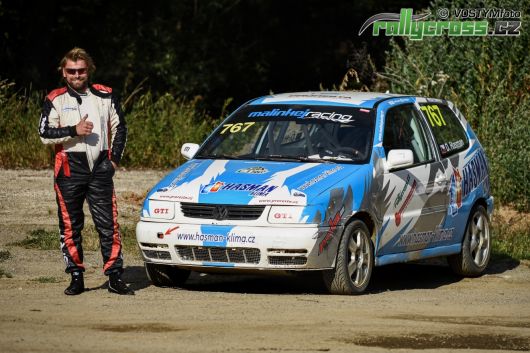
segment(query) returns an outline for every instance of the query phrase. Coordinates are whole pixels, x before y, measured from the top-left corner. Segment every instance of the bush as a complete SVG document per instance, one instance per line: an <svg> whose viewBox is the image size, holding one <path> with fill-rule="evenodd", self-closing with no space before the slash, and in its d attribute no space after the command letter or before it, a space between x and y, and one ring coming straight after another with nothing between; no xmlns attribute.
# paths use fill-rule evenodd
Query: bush
<svg viewBox="0 0 530 353"><path fill-rule="evenodd" d="M163 168L174 167L182 161L180 154L181 145L186 142L201 143L206 136L211 132L217 123L203 112L197 111L197 101L186 101L168 93L156 98L149 92L137 98L133 104L131 110L126 117L129 130L128 141L123 161L123 165L131 167L146 167Z"/></svg>
<svg viewBox="0 0 530 353"><path fill-rule="evenodd" d="M131 108L126 110L126 116L129 132L127 144L121 166L127 167L146 168L165 168L174 167L182 161L180 154L180 147L185 142L201 143L206 136L213 130L217 122L197 107L198 100L187 101L167 93L157 97L149 91L126 101ZM14 84L6 80L0 80L0 133L2 140L0 147L0 168L45 168L53 165L54 148L50 146L45 146L41 143L38 132L38 126L44 94L36 92L14 92L13 88Z"/></svg>
<svg viewBox="0 0 530 353"><path fill-rule="evenodd" d="M530 154L527 147L530 136L530 131L527 127L530 119L530 62L527 58L530 45L530 32L522 29L519 37L426 37L420 41L412 41L405 38L401 46L393 40L390 50L387 54L387 63L380 77L385 80L391 92L441 98L453 101L473 127L485 149L490 163L492 192L500 203L513 205L520 210L530 210L530 178L527 170L530 163ZM530 8L530 0L517 1L513 0L505 0L500 2L486 1L453 1L437 0L432 3L430 11L435 14L437 8L499 8L521 10ZM522 23L529 23L530 17L523 11Z"/></svg>
<svg viewBox="0 0 530 353"><path fill-rule="evenodd" d="M0 135L2 139L0 146L0 168L19 168L23 167L42 168L50 165L52 158L52 150L43 146L39 137L38 130L39 118L43 96L36 93L24 94L12 91L14 84L4 80L0 80Z"/></svg>

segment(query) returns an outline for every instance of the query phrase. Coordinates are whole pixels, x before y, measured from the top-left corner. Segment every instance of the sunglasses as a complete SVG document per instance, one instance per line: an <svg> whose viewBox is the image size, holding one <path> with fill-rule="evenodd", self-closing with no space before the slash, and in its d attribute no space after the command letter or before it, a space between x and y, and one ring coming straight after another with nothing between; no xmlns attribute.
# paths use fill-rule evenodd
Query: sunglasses
<svg viewBox="0 0 530 353"><path fill-rule="evenodd" d="M65 68L66 73L70 75L73 75L77 73L77 74L82 75L87 73L87 68L77 68L79 69L71 68Z"/></svg>

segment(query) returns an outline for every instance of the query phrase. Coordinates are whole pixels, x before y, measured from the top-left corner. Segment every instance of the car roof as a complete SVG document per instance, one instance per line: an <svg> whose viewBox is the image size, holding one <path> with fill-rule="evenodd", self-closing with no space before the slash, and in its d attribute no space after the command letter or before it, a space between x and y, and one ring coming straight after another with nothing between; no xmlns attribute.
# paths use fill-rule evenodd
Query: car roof
<svg viewBox="0 0 530 353"><path fill-rule="evenodd" d="M289 104L312 105L350 106L362 108L373 108L376 103L389 98L398 97L408 97L404 95L384 93L372 92L335 91L309 91L307 92L297 92L276 94L265 96L253 100L247 103L251 105L274 104Z"/></svg>

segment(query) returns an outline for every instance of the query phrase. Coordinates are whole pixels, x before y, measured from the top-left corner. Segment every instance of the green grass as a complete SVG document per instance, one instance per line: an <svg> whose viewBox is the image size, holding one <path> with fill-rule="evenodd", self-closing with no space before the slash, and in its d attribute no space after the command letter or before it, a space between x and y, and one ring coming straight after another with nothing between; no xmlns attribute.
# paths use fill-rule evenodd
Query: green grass
<svg viewBox="0 0 530 353"><path fill-rule="evenodd" d="M2 262L8 260L11 256L9 250L0 250L0 262Z"/></svg>
<svg viewBox="0 0 530 353"><path fill-rule="evenodd" d="M503 258L508 257L519 260L530 260L530 231L516 231L512 230L505 224L492 225L493 242L492 243L492 253L494 256Z"/></svg>
<svg viewBox="0 0 530 353"><path fill-rule="evenodd" d="M13 278L13 275L2 268L0 268L0 278L4 277L9 278Z"/></svg>
<svg viewBox="0 0 530 353"><path fill-rule="evenodd" d="M59 233L56 231L50 231L43 229L37 229L29 232L28 236L24 239L18 242L9 245L21 246L27 249L52 250L57 250L60 248L59 241Z"/></svg>
<svg viewBox="0 0 530 353"><path fill-rule="evenodd" d="M51 231L43 229L37 229L29 232L27 237L21 241L11 244L29 249L48 250L60 250L60 236L58 231ZM82 233L83 241L83 251L99 251L99 236L94 226L92 225L86 225ZM138 253L135 234L135 227L121 226L122 241L123 251L130 254Z"/></svg>
<svg viewBox="0 0 530 353"><path fill-rule="evenodd" d="M530 214L527 212L518 212L514 208L502 206L495 210L491 222L492 250L492 255L496 258L511 258L517 260L530 260Z"/></svg>
<svg viewBox="0 0 530 353"><path fill-rule="evenodd" d="M39 277L31 280L41 283L60 283L61 281L61 280L54 277L40 276L42 277Z"/></svg>
<svg viewBox="0 0 530 353"><path fill-rule="evenodd" d="M141 257L140 251L139 251L136 239L136 230L135 226L121 226L122 238L122 242L123 250L127 257Z"/></svg>

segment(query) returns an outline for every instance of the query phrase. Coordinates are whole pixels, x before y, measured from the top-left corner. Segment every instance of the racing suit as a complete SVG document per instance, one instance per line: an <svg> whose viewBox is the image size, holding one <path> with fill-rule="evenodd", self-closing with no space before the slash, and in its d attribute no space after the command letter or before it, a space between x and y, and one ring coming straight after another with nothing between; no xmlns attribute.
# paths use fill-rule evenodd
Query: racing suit
<svg viewBox="0 0 530 353"><path fill-rule="evenodd" d="M57 199L61 249L66 266L65 272L84 271L82 240L81 232L84 226L83 204L86 198L99 237L104 264L103 270L106 275L123 271L121 236L117 219L118 214L113 179L115 171L111 162L120 163L126 142L127 128L119 103L112 94L112 88L95 84L90 86L85 95L79 94L69 86L57 89L49 93L45 100L40 118L39 133L43 144L55 144L54 186ZM93 122L94 126L91 135L77 137L76 126L84 112L88 112L88 120Z"/></svg>

